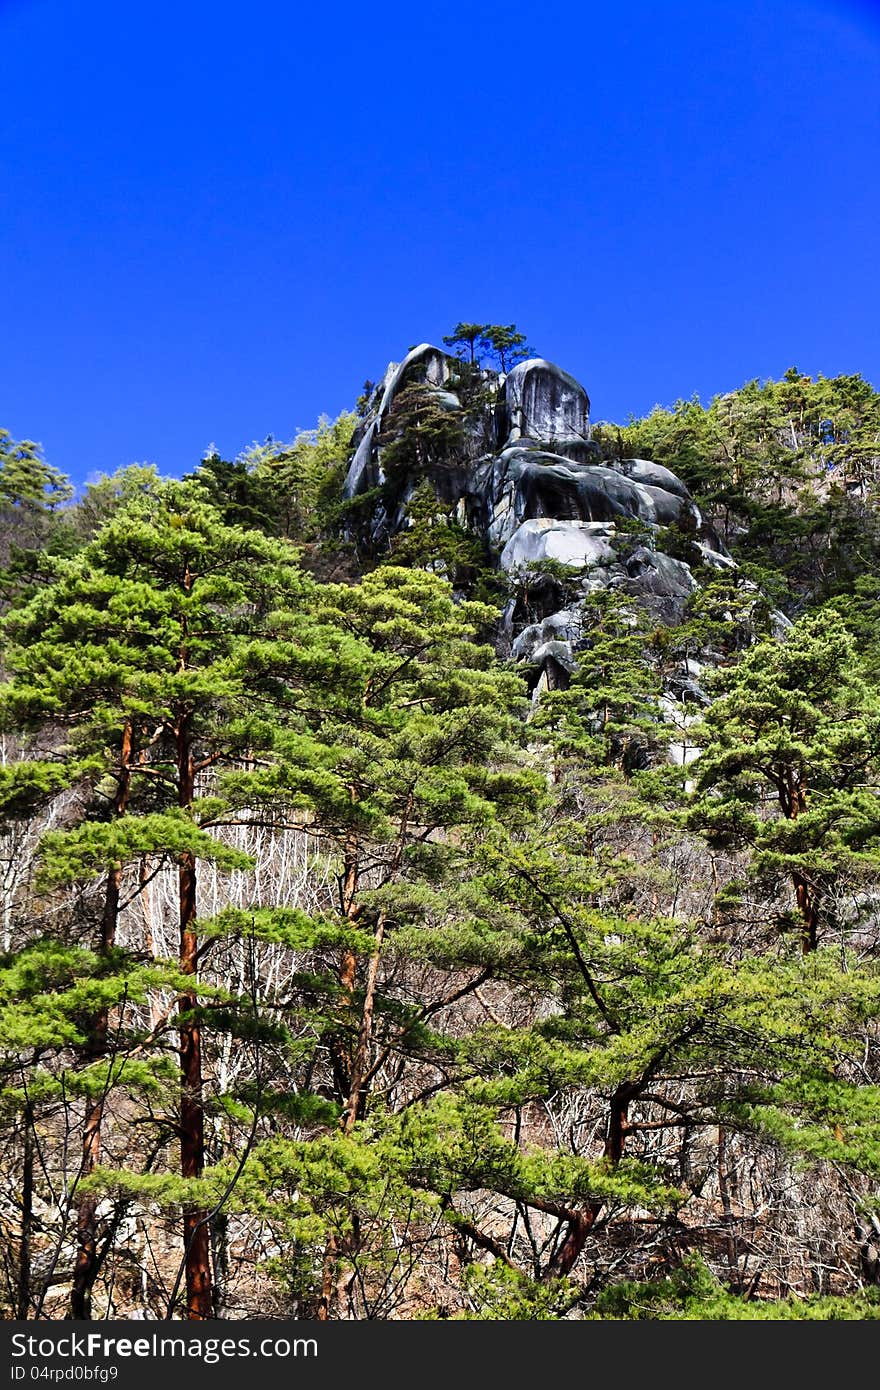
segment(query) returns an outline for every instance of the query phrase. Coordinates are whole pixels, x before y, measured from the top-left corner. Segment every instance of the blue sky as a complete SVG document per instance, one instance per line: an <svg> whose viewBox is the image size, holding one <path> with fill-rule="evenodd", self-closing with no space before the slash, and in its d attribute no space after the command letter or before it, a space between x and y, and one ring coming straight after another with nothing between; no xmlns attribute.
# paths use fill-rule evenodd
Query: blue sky
<svg viewBox="0 0 880 1390"><path fill-rule="evenodd" d="M538 350L584 381L597 419L622 419L695 392L705 397L795 365L810 373L860 372L880 388L880 174L880 6L862 0L602 4L532 0L489 6L386 0L383 4L179 3L72 5L61 0L0 0L0 426L42 442L49 460L76 479L143 459L174 475L191 468L212 441L229 457L269 432L282 439L352 405L363 383L421 339L438 340L459 318L518 323Z"/></svg>

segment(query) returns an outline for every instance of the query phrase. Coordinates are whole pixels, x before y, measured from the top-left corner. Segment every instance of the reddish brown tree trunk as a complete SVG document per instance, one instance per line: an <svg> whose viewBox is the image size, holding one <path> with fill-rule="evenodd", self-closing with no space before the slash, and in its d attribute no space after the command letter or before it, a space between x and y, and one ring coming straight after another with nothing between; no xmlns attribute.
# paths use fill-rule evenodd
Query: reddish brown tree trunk
<svg viewBox="0 0 880 1390"><path fill-rule="evenodd" d="M34 1152L33 1109L30 1104L26 1104L24 1112L22 1191L21 1217L19 1231L19 1257L17 1275L16 1317L20 1320L28 1320L30 1306L31 1252L31 1240L33 1223L34 1169Z"/></svg>
<svg viewBox="0 0 880 1390"><path fill-rule="evenodd" d="M350 1132L351 1125L348 1121L355 1070L356 1052L354 1058L342 1031L330 1039L330 1048L336 1083L347 1102L339 1121L344 1133ZM347 836L344 850L342 879L340 886L340 905L343 915L351 922L356 921L359 914L357 894L359 855L359 844L356 834ZM323 1256L321 1287L316 1309L316 1319L322 1321L330 1320L333 1306L338 1262L341 1252L341 1244L336 1235L330 1234ZM341 956L338 976L344 1009L349 1010L353 1002L357 976L357 955L350 947L344 947ZM354 789L350 792L354 800Z"/></svg>
<svg viewBox="0 0 880 1390"><path fill-rule="evenodd" d="M816 892L802 873L795 871L792 875L797 907L801 918L801 945L803 954L808 954L817 949L818 939L818 906ZM788 806L783 808L791 820L795 820L807 807L806 789L800 779L792 776L787 797Z"/></svg>
<svg viewBox="0 0 880 1390"><path fill-rule="evenodd" d="M597 1200L569 1218L567 1233L548 1268L547 1273L549 1277L565 1277L570 1273L585 1244L591 1229L603 1209L604 1201ZM611 1097L604 1155L615 1169L622 1158L629 1128L628 1109L637 1092L631 1083L622 1083Z"/></svg>
<svg viewBox="0 0 880 1390"><path fill-rule="evenodd" d="M325 1321L330 1320L333 1301L335 1274L339 1249L339 1245L335 1235L331 1235L325 1248L322 1269L321 1289L316 1312L316 1320Z"/></svg>
<svg viewBox="0 0 880 1390"><path fill-rule="evenodd" d="M201 1037L199 1024L191 1018L198 1005L197 993L195 988L180 999L180 1079L181 1083L180 1124L181 1175L185 1180L202 1177L205 1151ZM192 1320L210 1320L213 1310L213 1294L210 1261L209 1214L202 1208L186 1206L183 1224L187 1319ZM184 974L195 977L197 973L196 895L197 875L195 855L185 851L179 862L180 962ZM190 808L194 794L194 772L187 720L181 720L178 731L178 777L179 803L182 808Z"/></svg>
<svg viewBox="0 0 880 1390"><path fill-rule="evenodd" d="M340 1123L344 1134L350 1134L357 1120L363 1117L367 1093L367 1078L372 1038L379 965L385 925L385 914L380 912L376 928L374 949L369 960L359 1035L350 1075L349 1093Z"/></svg>
<svg viewBox="0 0 880 1390"><path fill-rule="evenodd" d="M97 1197L90 1192L79 1200L77 1212L77 1248L71 1292L71 1319L88 1321L91 1317L91 1292L97 1273ZM106 1094L102 1092L98 1098L87 1102L84 1124L79 1180L88 1177L99 1163ZM116 867L108 872L101 926L100 955L107 955L115 944L122 874L121 868ZM132 740L131 721L126 721L121 745L120 772L113 809L117 818L125 814L130 794ZM89 1049L91 1060L96 1060L106 1054L109 1028L109 1010L103 1007L94 1018Z"/></svg>
<svg viewBox="0 0 880 1390"><path fill-rule="evenodd" d="M345 1075L345 1104L338 1124L344 1135L349 1135L365 1110L380 958L385 929L385 913L380 911L376 926L373 948L369 960L357 1039L353 1052L346 1048L344 1059L335 1060L337 1076ZM360 864L360 845L356 835L350 833L345 842L340 898L341 909L348 920L354 923L360 917L361 907L357 901ZM318 1320L330 1320L335 1295L338 1303L340 1285L337 1279L338 1264L346 1243L332 1234L325 1248L321 1289L316 1315ZM342 954L339 977L342 994L348 1009L353 1004L357 973L357 955L347 947ZM388 872L392 876L401 864L411 807L411 797L401 818L397 845ZM357 793L352 786L350 792L353 802ZM344 1279L343 1284L347 1287L351 1281Z"/></svg>
<svg viewBox="0 0 880 1390"><path fill-rule="evenodd" d="M795 872L793 878L797 906L801 917L801 948L804 955L816 950L818 943L818 916L815 895L811 887L803 875Z"/></svg>

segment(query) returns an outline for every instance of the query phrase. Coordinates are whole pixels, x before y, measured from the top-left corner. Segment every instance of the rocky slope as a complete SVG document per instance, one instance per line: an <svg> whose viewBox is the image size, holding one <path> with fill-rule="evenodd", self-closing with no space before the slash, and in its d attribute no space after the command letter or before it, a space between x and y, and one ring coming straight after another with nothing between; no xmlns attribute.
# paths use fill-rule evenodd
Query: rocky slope
<svg viewBox="0 0 880 1390"><path fill-rule="evenodd" d="M345 483L346 498L370 497L369 524L374 542L386 542L410 524L408 506L418 485L427 479L451 516L482 542L495 563L512 579L530 583L530 605L511 598L504 616L501 644L512 657L532 665L536 690L565 682L588 638L584 599L599 588L616 591L648 611L655 623L676 626L699 582L694 573L736 568L679 477L658 463L636 457L608 461L590 435L590 401L582 385L558 366L539 357L520 362L506 375L473 367L431 345L421 343L398 364L390 364L355 438L355 450ZM705 700L697 679L702 662L689 660L668 680L669 717L687 723L686 707ZM575 596L558 608L559 584L547 583L542 605L539 577L569 572ZM664 538L674 540L691 562L663 550ZM400 452L406 431L416 436L416 447Z"/></svg>

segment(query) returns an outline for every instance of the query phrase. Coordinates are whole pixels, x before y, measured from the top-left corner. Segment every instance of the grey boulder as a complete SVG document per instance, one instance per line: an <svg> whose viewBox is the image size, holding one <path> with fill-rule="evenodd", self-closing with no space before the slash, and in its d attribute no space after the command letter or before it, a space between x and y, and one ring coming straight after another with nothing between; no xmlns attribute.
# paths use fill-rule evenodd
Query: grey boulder
<svg viewBox="0 0 880 1390"><path fill-rule="evenodd" d="M586 392L577 380L557 366L542 358L532 358L517 364L506 377L502 388L499 437L512 441L527 436L544 443L553 443L561 439L588 440L590 436L589 415L590 403Z"/></svg>
<svg viewBox="0 0 880 1390"><path fill-rule="evenodd" d="M614 527L605 522L593 522L577 520L558 520L552 517L531 518L520 525L502 550L500 561L501 566L508 574L548 560L577 570L615 563L615 554L610 542L614 534Z"/></svg>

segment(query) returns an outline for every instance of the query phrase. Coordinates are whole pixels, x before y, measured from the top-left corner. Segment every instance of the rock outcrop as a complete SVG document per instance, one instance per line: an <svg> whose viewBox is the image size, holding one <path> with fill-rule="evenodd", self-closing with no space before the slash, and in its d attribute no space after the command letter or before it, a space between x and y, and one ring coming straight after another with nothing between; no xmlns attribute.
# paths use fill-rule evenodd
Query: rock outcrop
<svg viewBox="0 0 880 1390"><path fill-rule="evenodd" d="M500 555L500 566L509 573L515 573L548 560L579 570L613 565L616 557L611 541L615 534L615 526L606 522L560 520L545 516L527 520L515 529Z"/></svg>
<svg viewBox="0 0 880 1390"><path fill-rule="evenodd" d="M399 365L391 363L374 395L374 408L360 428L343 492L348 499L389 483L373 519L375 536L394 533L406 524L405 505L418 479L410 475L388 480L382 458L395 437L395 401L407 386L418 385L432 405L458 424L460 436L457 458L447 458L427 470L445 501L459 508L467 523L494 551L500 551L524 522L539 518L576 522L641 521L650 526L668 526L688 517L697 533L701 517L684 484L667 469L646 460L631 459L608 463L590 438L589 399L583 387L564 370L540 357L521 362L506 376L471 368L427 343L413 348Z"/></svg>
<svg viewBox="0 0 880 1390"><path fill-rule="evenodd" d="M736 568L706 526L683 481L662 465L640 458L608 460L590 437L590 398L573 376L540 357L520 362L506 376L465 364L427 343L412 349L400 364L391 363L374 395L372 409L360 427L344 490L349 500L371 491L369 526L375 543L382 546L410 524L407 507L414 490L426 477L451 515L483 544L489 557L514 580L529 582L530 602L527 612L512 599L505 614L502 641L514 659L528 663L541 685L563 682L576 666L577 654L590 639L583 613L587 596L599 588L616 591L662 625L678 624L697 585L689 563L662 551L662 528L674 528L686 554L717 569ZM705 698L693 673L683 667L672 680L667 698L686 721ZM414 398L420 409L416 452L401 459L400 442L411 423ZM570 574L565 607L559 606L559 573ZM540 597L542 575L547 576L543 609Z"/></svg>
<svg viewBox="0 0 880 1390"><path fill-rule="evenodd" d="M508 443L525 438L544 445L563 446L553 451L571 457L570 446L577 448L590 440L589 399L583 387L569 374L542 358L534 358L518 363L506 377L499 393L498 418L502 433Z"/></svg>
<svg viewBox="0 0 880 1390"><path fill-rule="evenodd" d="M489 543L495 547L504 546L521 524L534 518L550 517L560 521L595 522L638 520L652 526L666 526L679 523L684 515L690 516L695 530L700 524L700 513L677 478L677 490L640 480L638 472L626 472L624 465L640 465L646 471L654 467L643 460L626 460L619 466L610 465L597 458L588 463L533 447L527 448L520 443L506 448L476 477L490 510L486 533Z"/></svg>

